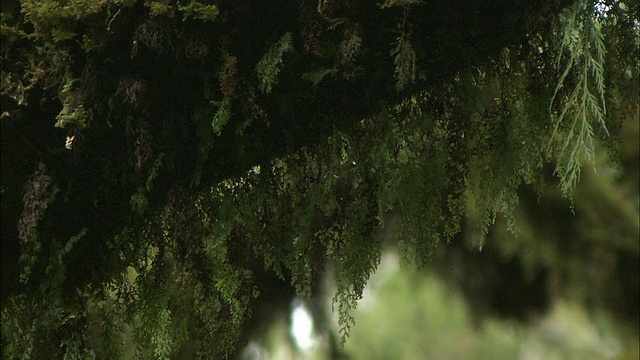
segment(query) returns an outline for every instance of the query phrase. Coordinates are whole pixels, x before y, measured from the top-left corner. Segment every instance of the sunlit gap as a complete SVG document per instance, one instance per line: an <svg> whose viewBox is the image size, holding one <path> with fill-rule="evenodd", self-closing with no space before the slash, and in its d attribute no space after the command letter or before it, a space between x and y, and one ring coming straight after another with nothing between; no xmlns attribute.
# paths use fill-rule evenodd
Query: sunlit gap
<svg viewBox="0 0 640 360"><path fill-rule="evenodd" d="M317 343L314 338L313 329L313 320L309 312L303 302L299 300L295 300L292 307L291 318L291 325L290 332L298 348L302 352L306 352Z"/></svg>
<svg viewBox="0 0 640 360"><path fill-rule="evenodd" d="M626 7L621 1L617 0L613 1L608 4L608 1L604 0L596 0L593 6L595 10L600 17L604 19L608 17L608 14L612 7L615 6L621 7L623 9L627 8Z"/></svg>
<svg viewBox="0 0 640 360"><path fill-rule="evenodd" d="M610 10L612 5L608 5L605 0L596 0L595 4L592 6L594 6L596 10L601 16L606 17L606 15L609 11ZM615 1L614 4L616 4L620 1Z"/></svg>

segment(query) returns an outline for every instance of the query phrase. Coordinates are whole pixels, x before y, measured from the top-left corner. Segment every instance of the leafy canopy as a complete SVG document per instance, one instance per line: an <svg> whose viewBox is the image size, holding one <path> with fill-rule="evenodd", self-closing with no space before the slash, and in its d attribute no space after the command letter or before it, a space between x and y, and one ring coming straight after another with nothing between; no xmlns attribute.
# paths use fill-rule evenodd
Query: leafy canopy
<svg viewBox="0 0 640 360"><path fill-rule="evenodd" d="M435 246L457 236L464 215L477 219L479 230L486 234L497 214L503 214L515 233L519 186L530 185L541 190L546 163L553 163L564 195L571 196L584 163L593 164L598 141L615 153L621 120L638 106L638 3L603 1L497 1L491 9L482 1L423 2L419 1L282 1L92 0L46 1L23 0L2 2L2 234L3 242L2 349L7 358L74 357L118 358L124 353L123 341L134 342L138 357L168 358L188 346L200 357L231 356L246 336L247 322L261 295L270 289L261 280L268 273L290 282L300 296L314 296L322 270L331 265L337 290L333 300L343 342L356 321L351 314L379 260L383 243L377 233L390 211L400 219L396 241L405 261L426 267Z"/></svg>

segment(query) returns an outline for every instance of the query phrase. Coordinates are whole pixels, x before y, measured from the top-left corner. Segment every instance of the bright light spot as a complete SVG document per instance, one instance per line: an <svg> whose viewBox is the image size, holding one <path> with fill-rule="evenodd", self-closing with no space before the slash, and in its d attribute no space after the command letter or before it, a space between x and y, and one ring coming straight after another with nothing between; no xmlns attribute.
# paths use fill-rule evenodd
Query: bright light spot
<svg viewBox="0 0 640 360"><path fill-rule="evenodd" d="M387 251L382 254L381 259L381 263L374 274L372 274L366 286L365 287L363 296L359 303L358 307L362 309L370 308L375 302L376 296L380 287L386 281L399 270L399 259L396 253Z"/></svg>
<svg viewBox="0 0 640 360"><path fill-rule="evenodd" d="M267 360L268 356L267 355L267 350L254 341L252 339L245 348L242 354L242 360Z"/></svg>
<svg viewBox="0 0 640 360"><path fill-rule="evenodd" d="M602 18L606 18L608 15L608 13L611 9L612 5L610 5L606 4L604 0L597 0L595 4L594 3L594 8L598 15L602 17ZM616 5L619 1L615 1Z"/></svg>
<svg viewBox="0 0 640 360"><path fill-rule="evenodd" d="M316 343L313 337L313 320L303 304L297 302L291 314L291 336L294 338L299 349L305 352Z"/></svg>

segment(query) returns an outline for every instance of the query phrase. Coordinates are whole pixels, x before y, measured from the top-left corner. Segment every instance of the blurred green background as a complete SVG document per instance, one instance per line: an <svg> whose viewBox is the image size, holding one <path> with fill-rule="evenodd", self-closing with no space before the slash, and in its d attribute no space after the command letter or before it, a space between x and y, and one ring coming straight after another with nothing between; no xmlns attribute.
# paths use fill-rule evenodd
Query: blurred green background
<svg viewBox="0 0 640 360"><path fill-rule="evenodd" d="M519 232L517 236L506 231L505 221L499 217L480 247L480 233L470 217L461 236L450 244L440 244L428 269L418 270L413 265L403 265L394 248L385 249L379 269L372 277L354 315L357 321L343 349L336 337L335 314L331 313L332 288L330 270L327 276L323 294L307 303L297 299L292 302L289 317L283 315L252 339L242 355L244 359L466 359L639 359L639 214L638 113L625 121L618 150L612 151L602 148L595 168L585 168L573 200L562 198L550 168L543 196L538 197L532 189L523 188L517 217ZM304 308L314 325L300 320ZM381 232L381 236L390 236L392 225ZM329 331L318 323L332 324Z"/></svg>

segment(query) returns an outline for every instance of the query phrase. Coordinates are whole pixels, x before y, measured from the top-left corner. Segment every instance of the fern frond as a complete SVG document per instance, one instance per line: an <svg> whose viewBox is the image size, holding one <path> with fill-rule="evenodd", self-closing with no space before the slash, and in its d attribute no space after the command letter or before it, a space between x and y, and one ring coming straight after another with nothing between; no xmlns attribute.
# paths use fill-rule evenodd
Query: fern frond
<svg viewBox="0 0 640 360"><path fill-rule="evenodd" d="M334 68L324 68L320 69L308 72L302 74L301 78L304 80L310 81L311 82L315 85L319 84L326 76L335 74L339 71L338 70Z"/></svg>
<svg viewBox="0 0 640 360"><path fill-rule="evenodd" d="M211 125L213 129L215 134L219 136L222 130L226 125L230 119L232 114L231 104L231 100L229 98L225 98L223 101L218 104L219 108L215 114Z"/></svg>
<svg viewBox="0 0 640 360"><path fill-rule="evenodd" d="M392 54L394 57L394 61L395 69L394 73L396 80L396 90L401 91L408 85L415 81L416 69L416 56L408 36L401 36L398 40L395 48L393 49Z"/></svg>
<svg viewBox="0 0 640 360"><path fill-rule="evenodd" d="M292 33L286 32L277 43L272 46L257 64L256 69L259 81L259 88L262 93L267 94L272 91L273 86L277 84L277 78L282 66L282 58L285 52L293 52L294 49L292 45Z"/></svg>
<svg viewBox="0 0 640 360"><path fill-rule="evenodd" d="M147 191L151 191L153 187L153 183L155 179L156 179L161 168L163 164L164 157L165 153L160 153L159 155L154 161L149 171L149 174L147 178L146 185L146 189Z"/></svg>
<svg viewBox="0 0 640 360"><path fill-rule="evenodd" d="M173 342L170 333L170 327L172 322L171 313L170 309L163 309L159 315L157 332L154 333L152 337L152 343L154 346L154 354L157 359L169 359L172 352Z"/></svg>

